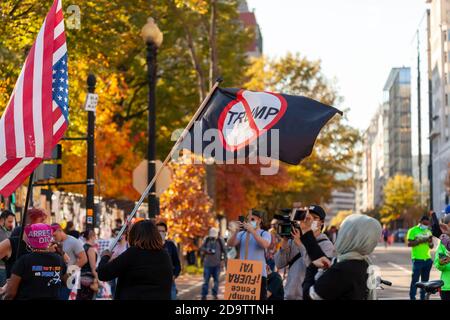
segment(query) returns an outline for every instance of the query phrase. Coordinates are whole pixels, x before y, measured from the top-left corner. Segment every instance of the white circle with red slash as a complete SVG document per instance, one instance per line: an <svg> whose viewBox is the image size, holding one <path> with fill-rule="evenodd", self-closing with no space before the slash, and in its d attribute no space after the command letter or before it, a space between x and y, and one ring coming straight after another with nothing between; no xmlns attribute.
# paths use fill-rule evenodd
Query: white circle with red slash
<svg viewBox="0 0 450 320"><path fill-rule="evenodd" d="M275 125L283 116L287 108L287 101L279 94L267 92L256 92L245 90L240 90L237 94L237 98L229 103L224 109L219 117L218 126L221 141L226 150L233 151L238 150L246 146Z"/></svg>

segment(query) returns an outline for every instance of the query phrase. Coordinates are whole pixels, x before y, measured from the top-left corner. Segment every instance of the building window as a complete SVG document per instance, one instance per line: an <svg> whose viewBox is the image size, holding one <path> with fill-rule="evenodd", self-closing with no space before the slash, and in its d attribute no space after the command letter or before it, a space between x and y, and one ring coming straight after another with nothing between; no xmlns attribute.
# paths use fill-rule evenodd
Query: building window
<svg viewBox="0 0 450 320"><path fill-rule="evenodd" d="M448 106L448 94L445 94L445 105Z"/></svg>

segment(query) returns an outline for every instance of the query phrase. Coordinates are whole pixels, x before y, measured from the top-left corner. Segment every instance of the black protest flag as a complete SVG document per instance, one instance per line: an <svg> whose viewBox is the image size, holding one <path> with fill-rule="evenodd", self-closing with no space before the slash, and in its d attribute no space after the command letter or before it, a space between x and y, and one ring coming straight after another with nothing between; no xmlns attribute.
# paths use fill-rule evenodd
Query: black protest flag
<svg viewBox="0 0 450 320"><path fill-rule="evenodd" d="M214 158L218 164L226 160L258 155L273 158L291 164L299 164L301 160L310 155L318 134L325 124L337 113L342 114L339 110L306 97L266 92L258 92L246 90L217 88L188 134L180 145L180 149L187 149L206 158Z"/></svg>

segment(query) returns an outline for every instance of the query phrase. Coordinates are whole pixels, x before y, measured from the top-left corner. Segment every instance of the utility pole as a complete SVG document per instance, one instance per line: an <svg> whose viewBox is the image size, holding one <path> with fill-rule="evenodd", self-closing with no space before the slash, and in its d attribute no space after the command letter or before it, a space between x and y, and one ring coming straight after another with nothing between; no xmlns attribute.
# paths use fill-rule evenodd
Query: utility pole
<svg viewBox="0 0 450 320"><path fill-rule="evenodd" d="M87 182L86 187L86 230L93 230L95 226L95 219L96 215L94 211L94 203L95 181L95 142L94 138L96 113L95 112L95 108L99 97L95 94L96 78L93 74L89 74L88 78L87 78L88 94L85 107L88 113L87 140L87 174L86 178Z"/></svg>
<svg viewBox="0 0 450 320"><path fill-rule="evenodd" d="M420 59L420 49L419 28L417 31L417 97L418 119L418 157L419 179L419 187L421 202L422 204L422 142L421 144L422 139L421 126L421 82Z"/></svg>
<svg viewBox="0 0 450 320"><path fill-rule="evenodd" d="M430 205L429 209L432 210L433 208L433 160L432 153L433 155L432 141L433 137L431 135L433 128L433 123L432 100L432 83L431 60L431 33L430 29L431 25L430 18L430 9L427 9L426 13L427 17L427 45L428 67L428 102L429 124L429 135L430 133L429 142L429 164L428 168L429 188L430 193L429 196L430 200Z"/></svg>

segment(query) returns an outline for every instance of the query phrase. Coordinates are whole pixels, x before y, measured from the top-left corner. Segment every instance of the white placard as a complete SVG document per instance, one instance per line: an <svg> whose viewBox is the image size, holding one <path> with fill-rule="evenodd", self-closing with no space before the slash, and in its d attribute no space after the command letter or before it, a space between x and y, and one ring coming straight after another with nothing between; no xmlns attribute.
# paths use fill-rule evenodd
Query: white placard
<svg viewBox="0 0 450 320"><path fill-rule="evenodd" d="M96 111L96 107L98 103L98 94L92 93L88 93L87 98L86 96L85 110L87 111L91 111L95 112Z"/></svg>

